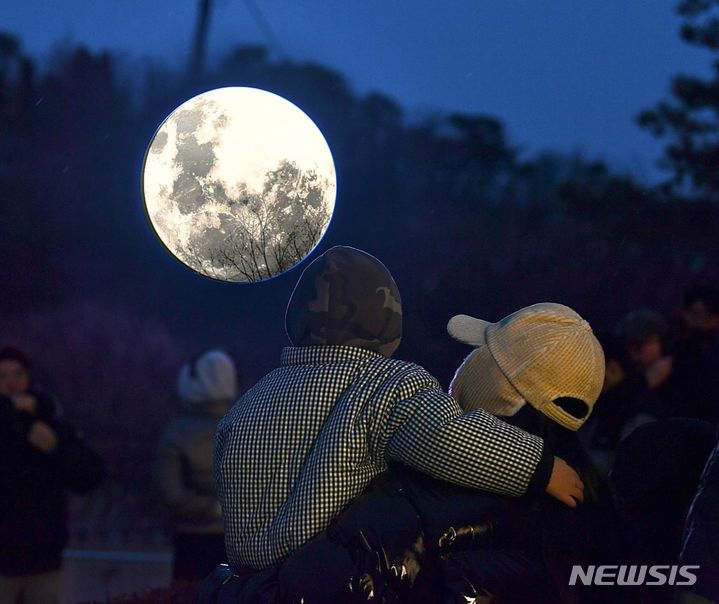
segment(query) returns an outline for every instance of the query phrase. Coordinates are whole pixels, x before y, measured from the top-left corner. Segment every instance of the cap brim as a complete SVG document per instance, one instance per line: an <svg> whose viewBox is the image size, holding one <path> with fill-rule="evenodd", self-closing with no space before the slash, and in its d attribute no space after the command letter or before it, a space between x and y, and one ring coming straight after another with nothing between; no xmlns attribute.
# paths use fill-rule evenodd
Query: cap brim
<svg viewBox="0 0 719 604"><path fill-rule="evenodd" d="M447 331L452 338L465 344L476 347L486 344L486 329L493 323L461 314L455 316L450 319L447 325Z"/></svg>

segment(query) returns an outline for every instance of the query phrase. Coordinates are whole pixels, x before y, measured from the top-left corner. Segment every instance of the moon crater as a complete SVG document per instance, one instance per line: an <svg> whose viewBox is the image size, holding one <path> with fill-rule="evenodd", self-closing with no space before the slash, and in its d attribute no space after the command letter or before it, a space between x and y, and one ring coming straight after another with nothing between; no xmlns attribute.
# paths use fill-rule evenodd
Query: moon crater
<svg viewBox="0 0 719 604"><path fill-rule="evenodd" d="M164 245L177 259L196 272L221 281L254 282L268 279L293 267L312 251L326 231L334 209L336 186L334 162L324 137L308 116L290 102L276 95L259 89L234 87L206 92L183 103L163 122L150 143L143 168L142 187L146 211L152 227Z"/></svg>

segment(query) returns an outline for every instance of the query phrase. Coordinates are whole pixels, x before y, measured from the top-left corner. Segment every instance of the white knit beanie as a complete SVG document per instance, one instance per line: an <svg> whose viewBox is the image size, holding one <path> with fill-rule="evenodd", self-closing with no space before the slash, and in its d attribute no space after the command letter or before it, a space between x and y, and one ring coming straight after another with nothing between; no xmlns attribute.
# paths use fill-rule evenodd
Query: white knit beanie
<svg viewBox="0 0 719 604"><path fill-rule="evenodd" d="M477 348L465 360L456 373L450 386L450 392L465 410L481 408L497 416L513 416L526 402L561 425L571 430L578 430L589 416L603 386L605 365L603 352L588 323L569 307L553 303L540 303L522 309L494 323L458 314L449 321L447 328L451 337ZM579 399L587 406L587 413L582 417L576 417L554 402L563 398Z"/></svg>
<svg viewBox="0 0 719 604"><path fill-rule="evenodd" d="M224 352L220 350L209 350L186 364L180 370L177 381L177 388L180 399L186 403L202 403L214 401L222 401L235 399L237 392L237 377L236 370L233 360Z"/></svg>

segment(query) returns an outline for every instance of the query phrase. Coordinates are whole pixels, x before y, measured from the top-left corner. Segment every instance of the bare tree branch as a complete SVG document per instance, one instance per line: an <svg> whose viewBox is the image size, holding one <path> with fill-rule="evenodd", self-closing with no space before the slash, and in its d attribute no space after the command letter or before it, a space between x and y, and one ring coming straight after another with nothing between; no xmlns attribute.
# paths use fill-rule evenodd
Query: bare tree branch
<svg viewBox="0 0 719 604"><path fill-rule="evenodd" d="M315 170L301 171L295 163L284 160L275 169L266 174L262 193L249 192L246 185L241 185L239 197L233 200L225 194L223 185L219 182L210 183L213 188L224 193L216 202L226 205L232 217L231 224L232 228L223 241L202 253L196 249L187 249L187 256L191 261L193 267L203 267L203 272L217 278L220 274L226 279L252 281L263 280L281 273L300 261L313 249L321 237L329 221L330 214L325 202L325 195L329 182L318 175Z"/></svg>

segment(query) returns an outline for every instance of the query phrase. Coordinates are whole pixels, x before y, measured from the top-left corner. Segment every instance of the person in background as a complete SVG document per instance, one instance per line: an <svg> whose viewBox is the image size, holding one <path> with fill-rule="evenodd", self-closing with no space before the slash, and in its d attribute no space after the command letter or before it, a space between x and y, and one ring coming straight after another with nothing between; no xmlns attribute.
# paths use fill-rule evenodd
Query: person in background
<svg viewBox="0 0 719 604"><path fill-rule="evenodd" d="M719 441L712 452L700 478L700 485L691 505L687 518L682 539L682 546L678 564L697 566L697 581L695 585L678 590L675 601L676 604L715 604L719 602L719 511Z"/></svg>
<svg viewBox="0 0 719 604"><path fill-rule="evenodd" d="M625 522L630 563L637 565L674 565L678 563L684 525L688 510L700 484L702 472L716 443L716 427L709 422L688 418L666 418L640 426L619 444L610 479L620 515ZM674 590L671 585L659 586L638 587L642 604L664 604L672 600Z"/></svg>
<svg viewBox="0 0 719 604"><path fill-rule="evenodd" d="M682 308L679 315L679 337L675 346L673 378L675 387L673 405L675 415L706 420L715 423L719 422L719 290L713 287L697 285L688 289L685 294Z"/></svg>
<svg viewBox="0 0 719 604"><path fill-rule="evenodd" d="M593 414L582 437L595 464L603 476L607 476L613 463L615 449L619 441L640 425L656 419L652 414L660 404L655 393L648 389L645 377L639 372L634 370L628 359L627 351L622 340L609 333L600 333L598 337L605 355L605 376L602 390Z"/></svg>
<svg viewBox="0 0 719 604"><path fill-rule="evenodd" d="M620 322L617 329L619 335L623 340L628 358L632 365L644 376L648 388L653 390L660 387L672 373L673 358L666 353L666 346L669 330L667 322L659 312L645 308L628 313Z"/></svg>
<svg viewBox="0 0 719 604"><path fill-rule="evenodd" d="M628 376L629 382L639 380L643 386L637 394L642 403L641 408L637 410L640 414L656 418L674 416L675 382L672 378L674 369L674 357L667 352L669 331L668 323L659 312L647 308L629 312L617 325L617 334L624 347L630 371Z"/></svg>
<svg viewBox="0 0 719 604"><path fill-rule="evenodd" d="M222 515L216 495L212 472L214 435L219 420L231 406L237 396L237 376L234 362L227 354L219 350L210 350L193 358L181 368L176 383L180 403L178 417L167 426L159 444L156 465L156 482L163 500L173 517L174 529L174 555L173 578L190 581L199 580L226 559Z"/></svg>
<svg viewBox="0 0 719 604"><path fill-rule="evenodd" d="M719 288L703 285L694 285L685 292L681 314L685 331L696 334L702 334L710 338L715 337L719 334Z"/></svg>
<svg viewBox="0 0 719 604"><path fill-rule="evenodd" d="M57 604L60 590L62 553L68 539L66 520L66 489L87 493L100 483L104 475L104 465L101 458L84 444L82 434L58 417L55 404L51 397L34 387L30 378L31 362L23 352L14 348L0 349L0 604L14 604L21 599L24 604Z"/></svg>

